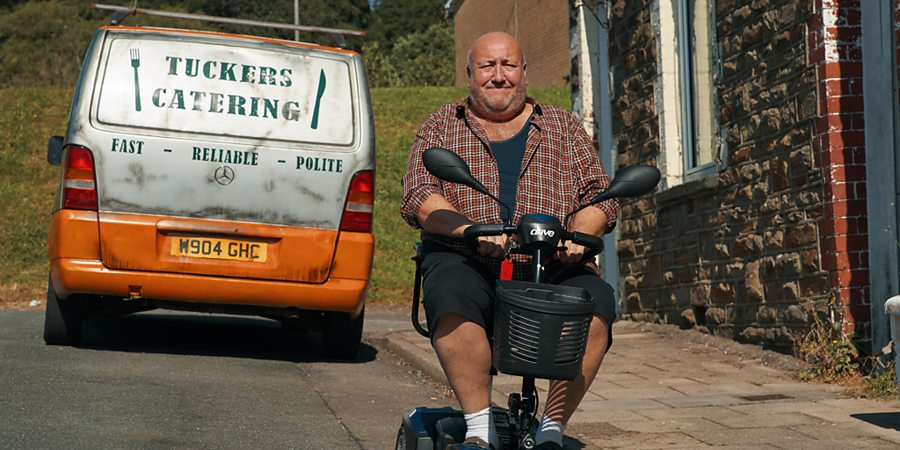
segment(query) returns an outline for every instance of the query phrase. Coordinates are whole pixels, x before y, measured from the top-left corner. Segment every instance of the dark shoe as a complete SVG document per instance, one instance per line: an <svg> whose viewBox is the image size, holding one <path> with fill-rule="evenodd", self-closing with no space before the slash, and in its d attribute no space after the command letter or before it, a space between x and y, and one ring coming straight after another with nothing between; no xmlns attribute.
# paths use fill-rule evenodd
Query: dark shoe
<svg viewBox="0 0 900 450"><path fill-rule="evenodd" d="M534 447L534 450L563 450L563 447L559 444L552 442L548 441L540 444Z"/></svg>
<svg viewBox="0 0 900 450"><path fill-rule="evenodd" d="M462 444L454 444L447 447L447 450L458 450L462 449L471 450L494 450L494 448L487 442L477 437L470 437L465 440Z"/></svg>

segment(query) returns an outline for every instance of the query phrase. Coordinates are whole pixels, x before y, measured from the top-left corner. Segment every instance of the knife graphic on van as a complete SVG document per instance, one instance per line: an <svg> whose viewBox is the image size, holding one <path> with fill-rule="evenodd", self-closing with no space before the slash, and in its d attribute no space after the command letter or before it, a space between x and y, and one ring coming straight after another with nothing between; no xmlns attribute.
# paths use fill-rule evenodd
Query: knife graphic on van
<svg viewBox="0 0 900 450"><path fill-rule="evenodd" d="M324 73L324 69L320 69L320 74L313 115L312 114L311 129L317 129L320 106L320 102L326 86L326 78Z"/></svg>

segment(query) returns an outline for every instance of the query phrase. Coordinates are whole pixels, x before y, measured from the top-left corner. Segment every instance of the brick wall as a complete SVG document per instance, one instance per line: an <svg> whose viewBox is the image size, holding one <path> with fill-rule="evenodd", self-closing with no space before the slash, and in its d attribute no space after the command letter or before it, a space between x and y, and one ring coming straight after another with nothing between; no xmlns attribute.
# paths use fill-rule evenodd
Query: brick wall
<svg viewBox="0 0 900 450"><path fill-rule="evenodd" d="M625 316L700 327L713 333L785 350L790 350L812 322L812 312L824 313L833 294L843 307L846 329L865 339L868 316L866 289L865 189L861 114L862 109L858 43L859 2L825 11L825 0L716 0L715 20L721 74L717 86L717 119L726 149L718 174L674 187L652 198L623 203L619 248ZM613 130L620 166L644 162L655 163L660 151L658 110L661 106L653 91L658 75L651 19L656 2L616 0L612 7L610 56L616 83L613 99Z"/></svg>
<svg viewBox="0 0 900 450"><path fill-rule="evenodd" d="M456 59L456 85L463 86L467 85L466 66L467 52L472 43L478 36L491 31L505 31L518 39L526 55L529 86L540 87L559 86L566 85L571 68L569 57L569 5L567 1L551 0L500 0L484 1L470 0L462 3L454 18L454 28Z"/></svg>
<svg viewBox="0 0 900 450"><path fill-rule="evenodd" d="M816 0L816 13L810 18L808 39L809 61L816 66L820 114L815 127L816 155L824 176L825 200L825 215L819 229L823 266L829 273L830 283L842 309L845 331L864 341L871 337L870 322L868 253L866 209L864 106L863 108L860 0Z"/></svg>

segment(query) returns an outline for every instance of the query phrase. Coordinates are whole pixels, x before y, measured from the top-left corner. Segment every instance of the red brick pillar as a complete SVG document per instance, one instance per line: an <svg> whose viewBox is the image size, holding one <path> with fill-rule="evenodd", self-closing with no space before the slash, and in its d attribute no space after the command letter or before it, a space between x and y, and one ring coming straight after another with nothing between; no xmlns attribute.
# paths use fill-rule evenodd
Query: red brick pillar
<svg viewBox="0 0 900 450"><path fill-rule="evenodd" d="M860 0L815 0L815 11L808 24L809 57L817 72L818 117L814 127L817 162L820 166L824 177L825 213L819 225L819 243L823 267L828 272L833 293L842 308L845 331L859 340L868 340L871 336L869 325L870 321L866 189L864 114L862 82L861 23Z"/></svg>

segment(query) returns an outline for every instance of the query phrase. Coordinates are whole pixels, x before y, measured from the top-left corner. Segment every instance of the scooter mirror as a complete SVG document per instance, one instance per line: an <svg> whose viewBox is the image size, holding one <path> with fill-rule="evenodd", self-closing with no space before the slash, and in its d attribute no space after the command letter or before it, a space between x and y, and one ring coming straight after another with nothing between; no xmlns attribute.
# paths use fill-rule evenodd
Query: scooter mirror
<svg viewBox="0 0 900 450"><path fill-rule="evenodd" d="M658 183L661 177L659 170L655 167L643 165L624 167L618 170L608 189L600 194L591 201L590 204L595 204L610 198L631 197L635 197L648 193L654 189Z"/></svg>
<svg viewBox="0 0 900 450"><path fill-rule="evenodd" d="M451 151L441 148L429 148L424 151L422 158L424 164L429 173L442 180L465 185L472 188L481 193L486 195L490 195L485 186L473 177L467 164L459 155Z"/></svg>

